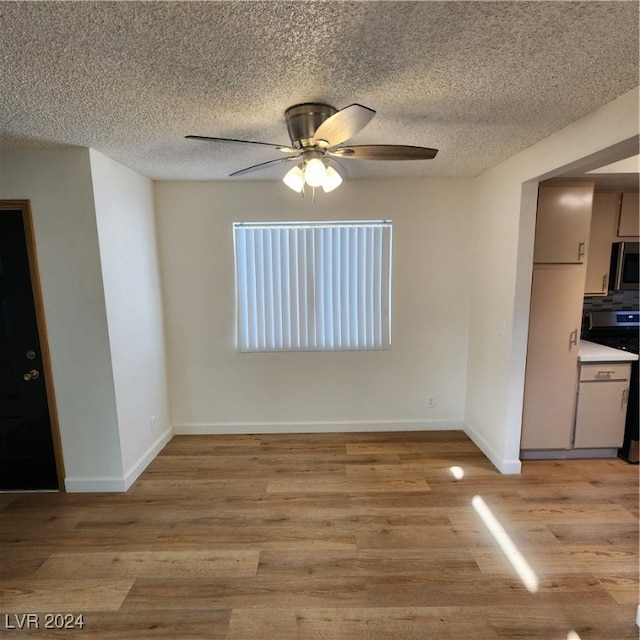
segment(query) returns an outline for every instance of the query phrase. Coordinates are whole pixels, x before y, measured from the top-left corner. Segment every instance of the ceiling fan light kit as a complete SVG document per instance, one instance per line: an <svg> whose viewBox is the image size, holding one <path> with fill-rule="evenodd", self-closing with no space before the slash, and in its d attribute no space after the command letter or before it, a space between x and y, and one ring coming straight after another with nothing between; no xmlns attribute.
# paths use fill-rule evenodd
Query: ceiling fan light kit
<svg viewBox="0 0 640 640"><path fill-rule="evenodd" d="M283 177L284 184L297 193L301 193L305 186L305 184L313 188L321 187L326 194L332 191L342 183L342 178L338 172L333 167L324 165L323 160L314 158L307 163L295 166Z"/></svg>
<svg viewBox="0 0 640 640"><path fill-rule="evenodd" d="M342 182L342 178L338 172L332 167L328 165L326 172L326 177L322 185L323 190L325 193L329 193L338 187Z"/></svg>
<svg viewBox="0 0 640 640"><path fill-rule="evenodd" d="M298 193L303 192L305 184L314 189L321 186L327 194L342 184L342 177L330 163L336 163L335 158L363 160L422 160L435 158L438 149L405 145L373 145L339 146L366 126L376 113L373 109L357 104L352 104L340 110L324 103L303 103L288 108L285 112L285 119L292 146L263 142L192 135L185 136L190 139L269 146L290 155L254 165L230 174L236 176L264 169L274 164L293 161L297 163L283 178L283 182L290 188Z"/></svg>
<svg viewBox="0 0 640 640"><path fill-rule="evenodd" d="M327 175L327 170L322 160L318 158L312 158L306 162L305 170L304 172L306 185L307 184L312 187L320 187L323 183Z"/></svg>
<svg viewBox="0 0 640 640"><path fill-rule="evenodd" d="M299 166L295 166L287 172L283 178L284 184L294 191L299 193L303 190L305 183L305 175L303 169Z"/></svg>

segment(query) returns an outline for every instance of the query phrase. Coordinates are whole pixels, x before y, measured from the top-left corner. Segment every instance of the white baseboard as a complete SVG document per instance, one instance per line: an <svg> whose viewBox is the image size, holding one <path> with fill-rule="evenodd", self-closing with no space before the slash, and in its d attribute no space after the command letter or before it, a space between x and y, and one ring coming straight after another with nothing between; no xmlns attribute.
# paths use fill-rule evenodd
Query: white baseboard
<svg viewBox="0 0 640 640"><path fill-rule="evenodd" d="M518 459L503 459L485 439L485 438L469 425L465 425L464 431L468 436L492 463L502 475L516 475L521 473L522 467L522 462Z"/></svg>
<svg viewBox="0 0 640 640"><path fill-rule="evenodd" d="M104 493L113 492L117 493L126 491L124 477L113 476L109 477L88 477L78 476L76 477L69 477L65 478L65 490L69 493Z"/></svg>
<svg viewBox="0 0 640 640"><path fill-rule="evenodd" d="M126 492L145 469L173 436L173 429L169 429L158 437L158 438L123 477L115 476L103 477L86 476L66 477L65 482L65 490L69 493L119 493Z"/></svg>
<svg viewBox="0 0 640 640"><path fill-rule="evenodd" d="M176 435L250 434L285 433L319 433L385 431L423 431L446 430L464 430L463 421L449 420L438 421L400 420L398 421L305 422L292 422L288 423L278 422L222 423L193 423L174 426Z"/></svg>
<svg viewBox="0 0 640 640"><path fill-rule="evenodd" d="M129 489L135 481L158 454L171 439L174 434L174 430L170 428L162 434L157 439L124 476L125 491Z"/></svg>

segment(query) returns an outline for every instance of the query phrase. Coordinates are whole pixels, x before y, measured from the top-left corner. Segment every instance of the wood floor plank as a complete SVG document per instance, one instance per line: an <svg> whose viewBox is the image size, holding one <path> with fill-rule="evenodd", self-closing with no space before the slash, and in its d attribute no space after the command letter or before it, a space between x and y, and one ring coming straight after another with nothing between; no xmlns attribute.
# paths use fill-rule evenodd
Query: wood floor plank
<svg viewBox="0 0 640 640"><path fill-rule="evenodd" d="M0 511L16 500L17 494L0 492Z"/></svg>
<svg viewBox="0 0 640 640"><path fill-rule="evenodd" d="M626 524L633 525L637 523L637 519L627 510L619 505L609 504L587 505L579 503L561 505L550 503L539 503L535 506L529 506L523 509L515 505L509 515L509 521L528 521L549 524L560 524L564 523L573 524L583 523L592 526L603 524Z"/></svg>
<svg viewBox="0 0 640 640"><path fill-rule="evenodd" d="M248 577L256 574L260 552L245 550L189 551L101 552L95 553L66 553L52 555L35 573L36 578L88 579L94 576L100 576L111 579L134 579L142 577L172 578L196 577L201 578L224 577Z"/></svg>
<svg viewBox="0 0 640 640"><path fill-rule="evenodd" d="M407 579L393 576L371 579L367 582L367 605L373 607L458 606L489 606L497 602L504 602L513 605L529 603L533 596L515 574L509 577L486 576L480 573L474 574L465 571L464 573L453 572L424 576L417 575ZM592 574L574 575L546 579L540 579L535 597L537 605L571 603L576 601L600 603L609 601L613 604L614 600L600 582Z"/></svg>
<svg viewBox="0 0 640 640"><path fill-rule="evenodd" d="M600 583L617 603L633 605L638 603L638 584L637 573L634 568L628 567L625 573L620 572L614 575L601 575L596 572L594 575L598 579Z"/></svg>
<svg viewBox="0 0 640 640"><path fill-rule="evenodd" d="M344 467L346 471L346 477L351 481L366 481L370 482L391 481L401 481L414 480L419 482L424 481L427 471L426 465L422 464L403 463L399 464L362 464L358 465L348 464Z"/></svg>
<svg viewBox="0 0 640 640"><path fill-rule="evenodd" d="M597 603L577 604L522 606L497 606L484 609L484 617L490 621L500 640L511 640L523 638L534 640L548 640L554 638L564 640L571 638L570 633L578 634L579 640L638 640L638 628L635 624L636 606Z"/></svg>
<svg viewBox="0 0 640 640"><path fill-rule="evenodd" d="M191 610L187 613L180 610L165 610L161 609L145 610L89 611L84 616L84 628L71 631L64 631L59 634L51 632L55 635L44 634L42 630L33 633L32 638L63 638L67 640L149 640L226 640L231 614L229 609L209 607L197 610ZM12 630L9 639L23 637L21 633ZM38 616L43 619L44 611Z"/></svg>
<svg viewBox="0 0 640 640"><path fill-rule="evenodd" d="M498 636L488 623L481 620L470 618L464 608L450 607L431 608L425 607L400 607L379 609L367 608L329 608L267 609L237 608L233 611L226 640L248 640L258 638L277 638L281 640L368 640L381 639L414 640L497 640Z"/></svg>
<svg viewBox="0 0 640 640"><path fill-rule="evenodd" d="M212 495L222 495L228 496L237 495L261 495L266 489L268 480L250 479L232 479L228 477L221 479L188 479L191 490L200 494L205 493ZM134 494L147 496L157 494L165 496L180 495L184 496L184 486L177 484L167 485L165 478L149 478L145 476L137 482L130 491Z"/></svg>
<svg viewBox="0 0 640 640"><path fill-rule="evenodd" d="M590 526L583 523L579 524L567 523L569 524L552 524L547 527L562 544L609 545L619 548L632 548L638 550L638 524L626 523L621 524L601 523Z"/></svg>
<svg viewBox="0 0 640 640"><path fill-rule="evenodd" d="M3 580L0 589L0 611L20 613L35 611L62 612L72 611L80 613L90 611L115 611L119 609L134 583L130 580L106 580L101 578L60 580L56 578L48 579L33 578L28 578Z"/></svg>
<svg viewBox="0 0 640 640"><path fill-rule="evenodd" d="M364 578L343 578L338 588L333 578L286 577L275 582L268 577L258 575L254 578L222 579L215 580L179 579L168 581L160 579L140 579L136 580L122 605L122 609L180 609L186 611L213 606L227 608L243 607L270 608L278 606L290 607L364 606L368 587ZM175 598L176 593L180 593L180 598Z"/></svg>
<svg viewBox="0 0 640 640"><path fill-rule="evenodd" d="M553 546L545 545L532 545L527 547L525 554L526 560L538 576L546 576L563 575L575 573L591 573L597 576L602 571L625 572L629 571L629 567L634 567L638 557L637 551L630 549L623 550L604 545L588 547L576 545ZM473 549L473 556L483 573L508 575L512 573L511 564L502 562L496 562L496 554L494 549Z"/></svg>
<svg viewBox="0 0 640 640"><path fill-rule="evenodd" d="M501 476L463 432L426 432L176 436L125 494L0 494L0 636L5 613L69 611L85 615L85 628L71 633L11 630L11 637L152 640L419 640L566 640L572 630L583 640L638 640L635 616L638 599L638 468L621 460L524 461L522 475ZM536 591L531 593L508 558L513 554L496 537L474 507L480 496L536 576Z"/></svg>
<svg viewBox="0 0 640 640"><path fill-rule="evenodd" d="M448 573L478 576L479 570L472 554L458 551L443 554L439 550L418 550L384 549L382 550L336 550L329 555L321 551L299 550L270 550L261 552L258 568L258 574L263 577L269 576L275 581L285 577L309 577L334 578L338 589L341 579L355 577L384 579L393 574L394 578L420 576L426 579L430 576L438 576Z"/></svg>
<svg viewBox="0 0 640 640"><path fill-rule="evenodd" d="M32 549L17 548L15 544L0 544L0 579L0 586L3 580L14 578L28 577L35 573L50 556L50 552L36 552Z"/></svg>
<svg viewBox="0 0 640 640"><path fill-rule="evenodd" d="M180 523L159 534L154 549L169 548L204 548L237 549L240 544L244 548L254 549L267 548L321 548L328 549L355 547L355 536L352 523L348 517L344 520L336 519L318 523L316 519L305 520L278 515L272 518L255 518L248 520L214 518L207 518Z"/></svg>
<svg viewBox="0 0 640 640"><path fill-rule="evenodd" d="M362 492L366 493L379 492L383 493L398 492L429 492L429 487L425 480L412 478L369 481L354 481L348 479L328 479L321 481L312 479L284 481L280 480L269 482L266 489L268 493L286 493L301 492L306 494L313 493L358 493Z"/></svg>

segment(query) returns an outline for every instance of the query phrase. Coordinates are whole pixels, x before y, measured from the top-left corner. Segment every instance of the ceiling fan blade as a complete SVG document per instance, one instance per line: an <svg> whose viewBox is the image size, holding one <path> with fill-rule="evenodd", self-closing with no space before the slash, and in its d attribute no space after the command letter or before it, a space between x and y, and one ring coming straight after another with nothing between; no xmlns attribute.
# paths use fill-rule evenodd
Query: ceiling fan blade
<svg viewBox="0 0 640 640"><path fill-rule="evenodd" d="M189 139L220 142L227 142L266 146L273 147L279 150L290 153L299 151L297 150L299 149L288 146L271 143L227 138L202 136L196 135L186 135L185 138Z"/></svg>
<svg viewBox="0 0 640 640"><path fill-rule="evenodd" d="M349 139L365 127L370 121L376 113L373 109L357 104L352 104L338 111L325 120L316 130L313 137L314 141L321 146L326 147L333 147Z"/></svg>
<svg viewBox="0 0 640 640"><path fill-rule="evenodd" d="M328 150L327 153L333 156L346 159L379 160L418 160L433 159L438 153L437 149L416 146L404 145L358 145L354 146L343 146L332 150Z"/></svg>
<svg viewBox="0 0 640 640"><path fill-rule="evenodd" d="M284 158L279 158L254 165L234 172L228 175L232 177L243 175L266 168L272 165L294 161L299 159L301 155L297 155L293 156L289 156Z"/></svg>

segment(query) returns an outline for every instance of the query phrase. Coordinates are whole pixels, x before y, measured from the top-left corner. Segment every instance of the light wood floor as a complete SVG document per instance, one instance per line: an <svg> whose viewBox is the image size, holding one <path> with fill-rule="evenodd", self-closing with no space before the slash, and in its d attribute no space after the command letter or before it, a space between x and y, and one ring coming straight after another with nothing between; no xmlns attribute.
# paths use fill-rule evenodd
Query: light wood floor
<svg viewBox="0 0 640 640"><path fill-rule="evenodd" d="M635 620L638 601L638 468L619 460L525 462L522 476L501 476L465 436L457 432L359 434L175 437L127 494L0 494L0 637L139 640L158 638L176 640L423 640L566 639L622 640L639 638ZM480 495L536 575L537 591L529 592L471 502ZM53 631L44 630L45 613L84 614L84 629ZM41 628L27 632L12 628L23 613L36 613ZM449 468L461 467L465 477L456 481Z"/></svg>

